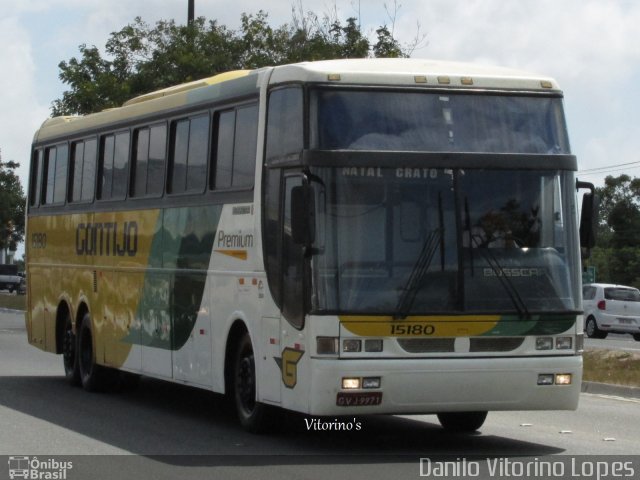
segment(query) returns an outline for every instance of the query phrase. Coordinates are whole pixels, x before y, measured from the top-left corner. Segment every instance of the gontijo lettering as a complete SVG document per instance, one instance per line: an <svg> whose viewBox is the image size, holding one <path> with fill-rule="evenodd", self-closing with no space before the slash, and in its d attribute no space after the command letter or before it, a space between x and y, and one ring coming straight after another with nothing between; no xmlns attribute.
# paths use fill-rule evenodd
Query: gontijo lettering
<svg viewBox="0 0 640 480"><path fill-rule="evenodd" d="M120 225L116 222L92 223L81 223L77 225L75 238L76 244L76 251L77 255L101 256L136 256L138 247L138 226L136 221L129 221Z"/></svg>

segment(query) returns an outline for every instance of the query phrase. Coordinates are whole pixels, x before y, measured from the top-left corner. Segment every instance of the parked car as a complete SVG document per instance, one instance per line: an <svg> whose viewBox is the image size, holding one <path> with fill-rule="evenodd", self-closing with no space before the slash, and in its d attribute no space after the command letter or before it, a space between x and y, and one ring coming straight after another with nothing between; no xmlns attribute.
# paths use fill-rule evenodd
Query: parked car
<svg viewBox="0 0 640 480"><path fill-rule="evenodd" d="M15 291L19 291L21 284L24 284L24 278L19 275L17 265L11 264L0 264L0 290L9 290L10 294Z"/></svg>
<svg viewBox="0 0 640 480"><path fill-rule="evenodd" d="M583 301L586 335L591 338L606 338L609 332L616 333L630 333L636 341L640 341L640 291L633 287L621 285L592 283L583 286Z"/></svg>

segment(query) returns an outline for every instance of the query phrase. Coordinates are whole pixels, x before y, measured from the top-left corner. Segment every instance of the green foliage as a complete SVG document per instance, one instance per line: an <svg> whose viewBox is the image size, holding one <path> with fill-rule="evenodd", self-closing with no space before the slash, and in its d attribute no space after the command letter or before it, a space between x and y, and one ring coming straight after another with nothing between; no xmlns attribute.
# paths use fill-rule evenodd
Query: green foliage
<svg viewBox="0 0 640 480"><path fill-rule="evenodd" d="M597 268L597 281L602 282L630 285L640 287L640 178L632 178L625 174L617 177L608 176L605 180L605 185L597 189L597 194L600 200L599 211L599 227L596 247L587 263Z"/></svg>
<svg viewBox="0 0 640 480"><path fill-rule="evenodd" d="M404 57L408 55L385 25L376 30L377 41L373 46L362 32L356 18L349 17L344 24L334 15L318 17L315 13L294 10L291 23L274 28L268 24L268 16L263 10L254 15L242 14L240 28L236 31L202 17L196 19L190 25L178 25L173 21L159 21L152 27L139 17L119 31L111 33L103 55L96 46L79 45L80 57L60 62L60 79L71 88L51 104L53 115L87 114L120 105L130 98L159 89L237 69L250 69L296 62L340 58L389 57Z"/></svg>
<svg viewBox="0 0 640 480"><path fill-rule="evenodd" d="M18 177L15 172L19 164L11 161L3 162L0 154L0 249L5 249L16 250L17 246L24 238L25 224L25 205L26 201L24 193Z"/></svg>

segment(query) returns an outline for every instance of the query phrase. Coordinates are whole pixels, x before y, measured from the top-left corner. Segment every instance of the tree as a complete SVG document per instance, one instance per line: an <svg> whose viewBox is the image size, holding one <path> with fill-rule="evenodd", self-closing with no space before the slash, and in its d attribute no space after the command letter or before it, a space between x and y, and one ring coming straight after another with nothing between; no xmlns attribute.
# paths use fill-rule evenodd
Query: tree
<svg viewBox="0 0 640 480"><path fill-rule="evenodd" d="M362 32L356 18L350 16L343 25L335 12L321 17L312 12L304 12L301 6L292 10L292 22L275 28L269 25L267 13L260 11L256 15L242 14L240 28L236 31L200 16L188 25L178 25L173 21L158 21L152 28L139 17L117 32L113 32L106 43L104 55L96 46L79 45L80 56L59 63L60 79L71 88L52 103L52 115L86 114L121 105L130 98L159 89L236 69L252 69L295 62L338 58L401 57L408 55L385 25L376 30L377 42L373 45Z"/></svg>
<svg viewBox="0 0 640 480"><path fill-rule="evenodd" d="M596 192L600 200L598 213L599 217L599 227L597 237L597 245L588 263L596 267L598 272L598 281L640 286L640 228L640 178L632 178L628 175L624 174L617 177L607 176L603 187L598 188Z"/></svg>
<svg viewBox="0 0 640 480"><path fill-rule="evenodd" d="M25 224L25 205L26 201L24 193L18 177L14 171L20 166L14 161L2 162L1 152L0 154L0 249L16 250L17 246L24 238Z"/></svg>

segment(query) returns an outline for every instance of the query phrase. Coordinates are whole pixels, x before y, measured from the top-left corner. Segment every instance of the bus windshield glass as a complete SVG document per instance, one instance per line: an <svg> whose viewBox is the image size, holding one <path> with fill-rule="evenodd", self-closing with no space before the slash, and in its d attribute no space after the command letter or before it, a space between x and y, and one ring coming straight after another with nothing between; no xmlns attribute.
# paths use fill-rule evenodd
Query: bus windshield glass
<svg viewBox="0 0 640 480"><path fill-rule="evenodd" d="M360 150L517 153L540 154L570 153L560 97L551 97L496 94L442 93L410 91L342 90L316 89L311 92L311 148L325 150Z"/></svg>
<svg viewBox="0 0 640 480"><path fill-rule="evenodd" d="M312 301L314 310L347 313L366 313L399 316L444 313L512 313L524 316L534 313L557 313L577 310L578 281L570 275L578 266L575 222L566 221L575 207L573 197L574 173L562 171L482 170L468 169L341 167L314 167L311 172L317 180L316 197L316 241L313 259L314 292Z"/></svg>

